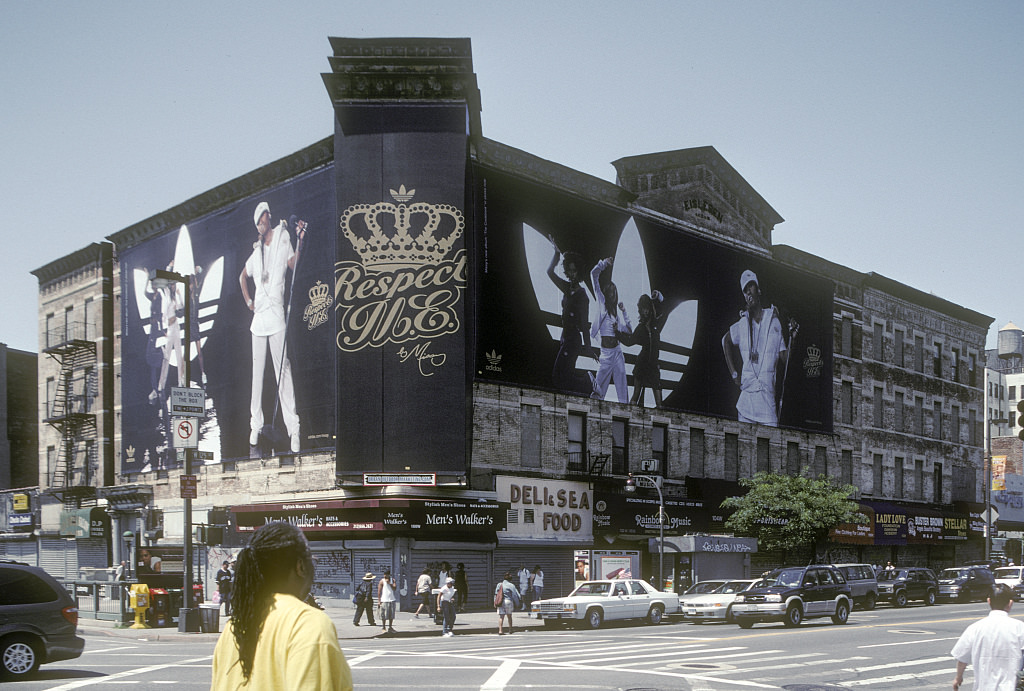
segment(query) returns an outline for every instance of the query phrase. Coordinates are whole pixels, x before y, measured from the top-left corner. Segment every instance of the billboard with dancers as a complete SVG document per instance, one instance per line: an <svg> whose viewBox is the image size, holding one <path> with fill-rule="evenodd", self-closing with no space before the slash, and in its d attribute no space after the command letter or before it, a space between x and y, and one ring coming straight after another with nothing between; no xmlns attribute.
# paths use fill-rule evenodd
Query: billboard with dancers
<svg viewBox="0 0 1024 691"><path fill-rule="evenodd" d="M334 447L334 317L332 308L335 210L333 169L315 171L272 189L193 220L172 231L120 251L122 308L121 341L122 462L125 473L158 470L180 465L180 458L171 441L169 396L172 387L202 388L206 391L205 416L199 420L198 460L208 462ZM189 281L189 302L182 282L153 280L154 269L171 271Z"/></svg>
<svg viewBox="0 0 1024 691"><path fill-rule="evenodd" d="M832 283L778 263L651 220L496 173L487 173L478 180L476 202L482 222L477 246L477 274L480 278L476 377L654 408L682 410L767 425L830 433L832 426Z"/></svg>

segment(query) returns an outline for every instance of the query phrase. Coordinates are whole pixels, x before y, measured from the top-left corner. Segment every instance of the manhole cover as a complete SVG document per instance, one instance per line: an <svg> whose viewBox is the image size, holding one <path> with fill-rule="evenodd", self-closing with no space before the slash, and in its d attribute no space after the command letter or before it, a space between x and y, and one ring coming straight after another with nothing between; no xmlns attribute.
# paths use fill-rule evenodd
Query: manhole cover
<svg viewBox="0 0 1024 691"><path fill-rule="evenodd" d="M678 662L665 665L665 669L673 669L699 671L733 669L732 665L718 663Z"/></svg>
<svg viewBox="0 0 1024 691"><path fill-rule="evenodd" d="M904 629L899 630L890 630L889 633L900 634L925 635L933 635L936 633L933 631L922 630Z"/></svg>

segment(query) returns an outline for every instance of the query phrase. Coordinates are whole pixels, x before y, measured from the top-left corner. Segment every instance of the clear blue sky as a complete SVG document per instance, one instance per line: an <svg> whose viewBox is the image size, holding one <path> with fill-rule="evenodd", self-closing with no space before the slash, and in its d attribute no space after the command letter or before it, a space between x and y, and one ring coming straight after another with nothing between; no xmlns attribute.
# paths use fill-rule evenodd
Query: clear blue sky
<svg viewBox="0 0 1024 691"><path fill-rule="evenodd" d="M319 74L328 71L329 37L443 36L470 37L482 98L483 135L598 177L615 180L611 162L623 156L704 145L713 145L787 221L776 227L774 239L861 271L874 271L993 317L990 347L996 330L1011 319L1024 327L1024 304L1016 267L1024 215L1024 2L751 2L660 0L641 2L346 2L64 2L3 0L0 51L0 204L5 216L0 341L18 349L37 351L37 280L28 272L198 194L332 134L332 109Z"/></svg>

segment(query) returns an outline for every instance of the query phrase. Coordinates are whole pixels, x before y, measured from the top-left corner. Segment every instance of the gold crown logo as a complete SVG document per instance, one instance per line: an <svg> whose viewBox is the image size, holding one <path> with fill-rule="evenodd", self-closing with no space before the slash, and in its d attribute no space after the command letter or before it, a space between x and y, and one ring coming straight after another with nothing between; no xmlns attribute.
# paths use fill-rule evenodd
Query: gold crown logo
<svg viewBox="0 0 1024 691"><path fill-rule="evenodd" d="M130 461L134 459L135 451L135 447L131 444L126 450L127 456L127 460Z"/></svg>
<svg viewBox="0 0 1024 691"><path fill-rule="evenodd" d="M808 358L812 360L819 360L821 355L821 348L815 345L810 345L807 349Z"/></svg>
<svg viewBox="0 0 1024 691"><path fill-rule="evenodd" d="M325 307L330 305L332 301L329 290L329 286L318 280L314 286L309 289L308 294L311 306L315 309Z"/></svg>
<svg viewBox="0 0 1024 691"><path fill-rule="evenodd" d="M416 267L426 263L435 264L443 261L457 239L462 235L465 225L463 213L452 205L417 202L407 205L414 195L416 190L407 191L402 184L398 191L389 190L392 196L399 204L388 202L352 205L341 214L340 224L343 234L350 242L367 271L383 272ZM445 237L435 237L435 233L446 219L454 227ZM387 235L381 219L388 219L393 225L393 234ZM423 224L413 229L413 219L420 219ZM352 228L357 224L363 227Z"/></svg>

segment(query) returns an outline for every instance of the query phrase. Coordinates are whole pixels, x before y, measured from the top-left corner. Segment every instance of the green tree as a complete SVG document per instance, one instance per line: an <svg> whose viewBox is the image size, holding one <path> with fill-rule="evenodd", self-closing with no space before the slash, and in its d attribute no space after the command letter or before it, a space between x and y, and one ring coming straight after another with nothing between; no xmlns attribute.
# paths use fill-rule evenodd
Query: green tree
<svg viewBox="0 0 1024 691"><path fill-rule="evenodd" d="M794 476L760 472L753 477L740 479L740 484L748 490L745 495L730 497L721 503L721 508L734 511L726 522L726 527L738 534L757 537L761 550L780 550L805 553L813 548L817 555L823 553L830 530L840 524L867 521L866 517L860 513L858 504L849 498L856 493L856 486L838 484L832 477L822 476L816 479L802 475Z"/></svg>

